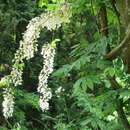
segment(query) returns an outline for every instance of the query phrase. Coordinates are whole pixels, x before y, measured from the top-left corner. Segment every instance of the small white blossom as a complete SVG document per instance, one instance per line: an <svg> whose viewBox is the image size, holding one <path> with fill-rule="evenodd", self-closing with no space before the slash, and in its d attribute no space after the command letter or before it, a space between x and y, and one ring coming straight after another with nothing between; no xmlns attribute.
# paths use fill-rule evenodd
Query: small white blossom
<svg viewBox="0 0 130 130"><path fill-rule="evenodd" d="M14 85L15 86L21 85L22 83L22 77L23 71L23 67L18 68L20 67L13 67L11 73L11 78Z"/></svg>
<svg viewBox="0 0 130 130"><path fill-rule="evenodd" d="M4 86L10 83L11 81L9 77L7 76L6 76L2 78L1 77L0 84L2 84L2 86Z"/></svg>
<svg viewBox="0 0 130 130"><path fill-rule="evenodd" d="M48 110L49 110L49 105L48 101L42 99L42 98L41 96L39 102L41 110L44 112Z"/></svg>
<svg viewBox="0 0 130 130"><path fill-rule="evenodd" d="M55 92L57 94L58 94L65 91L65 89L60 86Z"/></svg>
<svg viewBox="0 0 130 130"><path fill-rule="evenodd" d="M55 92L58 98L59 96L60 98L60 94L66 90L64 88L60 86Z"/></svg>

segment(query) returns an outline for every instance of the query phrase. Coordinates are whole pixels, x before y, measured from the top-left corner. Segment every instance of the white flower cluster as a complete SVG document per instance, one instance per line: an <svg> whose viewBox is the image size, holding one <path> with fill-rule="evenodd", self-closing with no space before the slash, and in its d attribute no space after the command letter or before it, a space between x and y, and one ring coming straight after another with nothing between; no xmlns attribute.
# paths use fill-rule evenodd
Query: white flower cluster
<svg viewBox="0 0 130 130"><path fill-rule="evenodd" d="M29 23L27 27L27 29L24 34L23 36L23 40L21 42L20 40L20 45L19 52L18 50L15 56L16 61L18 58L19 60L19 56L28 60L29 59L33 57L34 57L34 52L38 51L37 50L37 45L36 43L38 38L39 38L41 27L41 18L39 17L35 17L37 18L33 18Z"/></svg>
<svg viewBox="0 0 130 130"><path fill-rule="evenodd" d="M29 60L30 58L34 57L34 52L38 51L37 50L37 43L36 45L37 40L39 37L41 28L40 25L41 23L39 22L40 18L41 17L37 17L33 19L32 19L29 24L28 23L27 29L24 34L23 36L23 40L21 41L20 42L20 46L18 50L16 52L14 60L15 63L14 63L11 73L12 78L12 82L13 82L15 86L23 84L22 83L22 79L23 67L23 63L24 65L23 59Z"/></svg>
<svg viewBox="0 0 130 130"><path fill-rule="evenodd" d="M13 112L14 104L14 95L13 97L14 94L11 88L10 86L9 88L11 81L12 83L11 78L12 77L7 76L3 77L0 81L0 83L2 86L6 86L5 87L3 90L3 97L4 99L2 104L3 108L3 114L6 119L12 116Z"/></svg>
<svg viewBox="0 0 130 130"><path fill-rule="evenodd" d="M64 18L59 15L61 14L52 13L48 13L46 14L42 14L41 17L43 19L48 19L44 21L41 22L43 22L42 27L42 28L46 27L47 29L51 31L54 30L55 30L60 27L63 22L65 22L65 19Z"/></svg>
<svg viewBox="0 0 130 130"><path fill-rule="evenodd" d="M2 86L7 86L11 81L9 76L4 76L6 77L1 78L0 83Z"/></svg>
<svg viewBox="0 0 130 130"><path fill-rule="evenodd" d="M39 37L41 29L45 28L45 27L49 30L55 30L60 27L62 23L66 23L70 21L69 20L70 15L69 15L67 6L62 5L57 11L45 13L46 14L42 14L38 17L32 19L29 23L27 27L27 29L23 35L23 40L20 41L20 46L18 50L16 52L14 60L14 65L11 72L11 79L9 79L15 86L23 84L22 83L22 78L24 59L28 60L33 57L34 57L34 54L37 50L37 40ZM41 93L40 100L40 107L41 107L43 111L48 110L49 106L48 102L49 100L52 96L52 94L49 88L47 88L47 83L49 75L52 73L53 69L53 64L55 52L55 48L50 45L45 45L42 50L42 54L45 62L44 65L43 69L40 74L39 77L39 81L38 92ZM12 88L7 87L4 92L3 111L5 118L12 116L14 103L13 99L14 99L13 93L11 89Z"/></svg>
<svg viewBox="0 0 130 130"><path fill-rule="evenodd" d="M4 91L3 96L4 100L2 104L3 108L3 114L6 119L12 116L14 108L14 98L13 94L14 96L12 89L10 87L6 87L5 89L4 87Z"/></svg>
<svg viewBox="0 0 130 130"><path fill-rule="evenodd" d="M60 86L55 92L58 98L59 96L60 98L60 94L66 90L61 86Z"/></svg>
<svg viewBox="0 0 130 130"><path fill-rule="evenodd" d="M24 34L23 36L23 40L21 41L20 42L20 47L18 51L16 52L15 56L15 60L19 59L22 60L24 58L28 60L29 59L33 57L34 57L34 52L37 51L37 43L36 45L37 40L39 37L41 29L45 28L46 26L48 30L55 30L60 27L62 23L66 23L69 22L70 13L68 13L68 7L64 5L63 4L60 8L60 5L58 10L57 8L57 10L53 12L49 12L45 13L42 14L38 17L33 18L29 23L27 27L27 29Z"/></svg>
<svg viewBox="0 0 130 130"><path fill-rule="evenodd" d="M41 71L39 77L39 82L38 89L37 89L40 94L41 94L40 97L39 103L41 108L43 112L49 109L49 104L48 102L50 98L51 100L52 94L49 88L48 87L48 79L50 75L53 71L53 67L55 52L55 47L51 45L53 44L47 44L43 46L41 54L43 55L44 61L43 69Z"/></svg>
<svg viewBox="0 0 130 130"><path fill-rule="evenodd" d="M46 28L51 31L51 30L55 30L60 27L62 23L68 22L67 12L65 16L62 14L63 15L59 14L64 11L63 10L61 11L57 11L53 13L52 12L44 13L42 14L38 17L33 18L29 23L25 32L23 36L23 40L20 41L20 46L18 50L16 52L14 60L15 64L18 64L14 66L11 73L12 77L12 80L15 86L23 84L22 83L22 75L23 67L16 66L19 64L23 64L23 59L29 60L29 59L34 57L34 53L37 51L37 47L38 45L36 44L38 37L39 39L41 29Z"/></svg>
<svg viewBox="0 0 130 130"><path fill-rule="evenodd" d="M18 66L15 67L14 65L11 72L11 79L14 85L15 86L22 85L22 78L23 70L23 66L20 67Z"/></svg>

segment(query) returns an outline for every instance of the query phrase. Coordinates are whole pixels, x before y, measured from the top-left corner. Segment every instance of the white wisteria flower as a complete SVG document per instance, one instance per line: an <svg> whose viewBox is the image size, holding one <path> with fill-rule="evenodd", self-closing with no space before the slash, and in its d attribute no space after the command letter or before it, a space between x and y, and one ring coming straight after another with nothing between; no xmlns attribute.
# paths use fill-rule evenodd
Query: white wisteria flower
<svg viewBox="0 0 130 130"><path fill-rule="evenodd" d="M12 116L14 107L14 94L10 86L10 85L12 81L11 82L11 77L10 76L7 76L3 77L0 81L0 83L3 87L4 85L3 92L3 99L4 99L2 103L3 111L3 116L6 118L8 118Z"/></svg>
<svg viewBox="0 0 130 130"><path fill-rule="evenodd" d="M29 60L29 59L34 57L34 54L37 50L37 46L38 46L37 42L40 35L40 31L44 28L46 27L49 31L55 30L60 27L62 23L67 23L69 20L69 13L66 13L67 7L61 6L62 7L58 10L57 11L44 13L39 16L32 19L29 23L26 30L23 35L23 40L20 41L20 46L18 50L16 52L14 60L14 64L17 64L14 66L13 66L11 74L12 76L12 80L15 86L23 84L22 83L22 75L23 67L20 67L17 65L21 64L23 64L23 61L24 59ZM46 67L43 69L47 69ZM52 69L51 71L53 71Z"/></svg>
<svg viewBox="0 0 130 130"><path fill-rule="evenodd" d="M52 95L51 91L48 87L48 79L50 75L53 71L54 62L55 52L55 46L56 48L55 44L53 44L57 41L55 39L55 42L54 41L50 44L46 44L43 46L41 54L42 54L44 59L43 68L40 73L39 78L39 80L38 89L37 89L40 94L41 94L40 97L39 103L41 108L43 112L49 109L49 105L48 101L51 99Z"/></svg>
<svg viewBox="0 0 130 130"><path fill-rule="evenodd" d="M14 85L15 86L21 85L22 84L22 80L23 68L24 64L17 64L19 65L14 65L11 72L11 78Z"/></svg>
<svg viewBox="0 0 130 130"><path fill-rule="evenodd" d="M57 94L58 94L65 91L65 89L61 86L54 92Z"/></svg>
<svg viewBox="0 0 130 130"><path fill-rule="evenodd" d="M37 49L38 44L37 44L40 33L41 30L46 27L49 31L55 30L60 27L62 23L68 23L71 16L69 12L68 14L68 6L67 6L62 3L56 11L52 12L48 11L49 12L45 13L42 14L38 17L33 18L29 23L26 30L23 35L23 39L20 41L20 45L18 50L16 51L14 61L13 59L14 64L11 72L9 81L11 81L14 85L15 86L21 85L22 83L22 75L24 67L24 60L28 60L34 57L35 52L39 49ZM49 108L49 104L48 102L50 98L51 100L52 95L51 91L48 87L48 79L49 75L53 72L53 66L55 51L55 47L51 44L52 45L46 44L48 45L43 46L42 53L44 60L44 65L39 76L39 83L37 91L41 94L39 103L42 110L43 111L48 110ZM14 96L13 92L10 87L7 87L4 91L4 96L3 94L4 99L3 104L3 111L5 118L11 117L13 112L14 100ZM6 82L5 85L6 87Z"/></svg>
<svg viewBox="0 0 130 130"><path fill-rule="evenodd" d="M60 97L61 93L65 91L65 89L61 86L58 88L57 89L55 92L57 97Z"/></svg>
<svg viewBox="0 0 130 130"><path fill-rule="evenodd" d="M14 96L12 89L9 87L5 87L7 88L4 88L3 96L4 100L2 104L3 108L3 114L6 119L12 116L14 108L14 98L13 94Z"/></svg>

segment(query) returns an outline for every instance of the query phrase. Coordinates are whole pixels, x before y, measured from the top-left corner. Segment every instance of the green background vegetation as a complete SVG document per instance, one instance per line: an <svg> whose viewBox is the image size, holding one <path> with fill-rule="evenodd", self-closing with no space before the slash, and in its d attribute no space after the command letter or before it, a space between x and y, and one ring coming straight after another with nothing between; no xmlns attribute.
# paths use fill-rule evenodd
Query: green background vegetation
<svg viewBox="0 0 130 130"><path fill-rule="evenodd" d="M126 0L67 0L66 2L70 3L72 16L69 24L63 24L61 28L52 32L45 30L47 29L42 30L41 35L38 42L40 51L42 45L55 39L61 39L57 46L55 61L54 71L49 79L49 86L52 90L53 96L49 103L50 103L50 109L44 113L39 109L38 100L39 96L37 92L38 79L38 75L42 67L42 58L39 51L32 60L25 62L26 66L24 70L23 77L24 80L23 85L15 88L15 108L13 117L7 120L4 119L2 112L2 105L0 108L0 130L76 130L130 130L130 54L130 2ZM1 0L0 1L0 78L1 78L10 73L14 55L19 46L19 42L22 38L22 34L23 34L29 21L30 20L44 12L47 8L52 11L59 5L56 2L60 0ZM61 85L66 90L57 95L55 92ZM0 89L0 105L3 100L2 93L3 91L1 86ZM59 1L64 2L64 0Z"/></svg>

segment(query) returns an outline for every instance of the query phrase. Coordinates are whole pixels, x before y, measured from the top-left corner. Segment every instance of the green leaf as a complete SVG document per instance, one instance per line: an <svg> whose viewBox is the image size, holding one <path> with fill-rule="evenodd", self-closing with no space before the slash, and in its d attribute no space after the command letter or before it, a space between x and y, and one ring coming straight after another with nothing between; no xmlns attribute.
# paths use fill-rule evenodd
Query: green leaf
<svg viewBox="0 0 130 130"><path fill-rule="evenodd" d="M48 0L39 0L39 4L38 2L39 7L47 6L48 4Z"/></svg>
<svg viewBox="0 0 130 130"><path fill-rule="evenodd" d="M6 127L0 126L0 130L8 130Z"/></svg>
<svg viewBox="0 0 130 130"><path fill-rule="evenodd" d="M91 78L87 78L86 81L88 88L90 88L92 91L94 88L93 80Z"/></svg>
<svg viewBox="0 0 130 130"><path fill-rule="evenodd" d="M74 86L73 95L73 96L75 95L79 95L77 94L81 93L82 89L81 91L81 86L83 78L78 79L76 82L75 81L73 88Z"/></svg>
<svg viewBox="0 0 130 130"><path fill-rule="evenodd" d="M124 91L119 94L121 99L122 98L123 98L123 102L127 101L130 97L130 90L125 90L127 91Z"/></svg>
<svg viewBox="0 0 130 130"><path fill-rule="evenodd" d="M51 0L54 2L65 2L65 0Z"/></svg>
<svg viewBox="0 0 130 130"><path fill-rule="evenodd" d="M86 78L83 78L82 81L82 88L85 92L87 89L87 83Z"/></svg>
<svg viewBox="0 0 130 130"><path fill-rule="evenodd" d="M82 69L80 68L87 64L87 62L90 62L90 57L85 55L82 56L77 60L75 62L74 61L72 65L77 69Z"/></svg>
<svg viewBox="0 0 130 130"><path fill-rule="evenodd" d="M69 72L72 70L73 66L71 65L64 65L64 66L53 73L52 76L61 77L68 76Z"/></svg>
<svg viewBox="0 0 130 130"><path fill-rule="evenodd" d="M81 84L83 79L81 78L79 79L75 82L74 87L80 87Z"/></svg>
<svg viewBox="0 0 130 130"><path fill-rule="evenodd" d="M112 87L111 86L111 85L110 81L106 80L103 80L104 84L105 82L105 87L108 88Z"/></svg>

